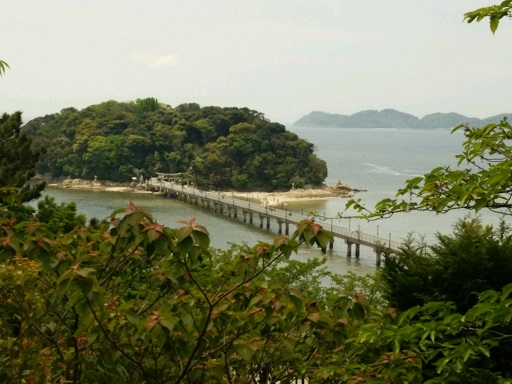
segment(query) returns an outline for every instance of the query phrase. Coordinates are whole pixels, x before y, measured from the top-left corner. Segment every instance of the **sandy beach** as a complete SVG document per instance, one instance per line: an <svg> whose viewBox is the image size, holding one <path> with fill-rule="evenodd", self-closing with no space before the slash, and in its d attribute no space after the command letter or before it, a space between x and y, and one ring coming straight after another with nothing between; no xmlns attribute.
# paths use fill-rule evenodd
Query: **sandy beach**
<svg viewBox="0 0 512 384"><path fill-rule="evenodd" d="M325 185L319 188L305 188L307 189L297 188L288 191L268 192L224 192L229 196L233 195L234 197L244 198L248 197L253 200L256 200L262 203L268 203L269 206L276 205L285 202L311 200L323 200L338 197L348 198L354 196L355 192L360 192L349 187L339 188Z"/></svg>
<svg viewBox="0 0 512 384"><path fill-rule="evenodd" d="M317 188L295 188L288 191L267 192L253 191L246 192L234 191L219 191L224 195L242 198L249 198L264 203L268 203L269 206L276 205L285 202L324 199L328 199L338 197L348 198L361 191L350 187L340 182L333 186L324 185ZM48 181L47 185L53 187L88 190L96 190L116 192L149 193L154 193L151 191L146 191L143 185L142 186L134 183L116 183L108 181L98 180L68 179L63 180L52 180Z"/></svg>

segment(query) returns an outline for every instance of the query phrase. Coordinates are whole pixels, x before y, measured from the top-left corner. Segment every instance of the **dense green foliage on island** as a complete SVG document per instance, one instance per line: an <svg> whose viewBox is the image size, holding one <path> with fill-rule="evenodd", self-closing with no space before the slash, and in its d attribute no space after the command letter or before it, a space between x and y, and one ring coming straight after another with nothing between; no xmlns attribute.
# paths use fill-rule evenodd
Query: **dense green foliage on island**
<svg viewBox="0 0 512 384"><path fill-rule="evenodd" d="M94 178L123 182L142 175L146 178L155 176L157 172L171 173L184 172L188 181L205 188L264 189L268 190L289 189L294 182L296 186L308 184L321 185L327 174L326 163L313 153L313 145L286 130L283 125L268 121L261 113L245 108L201 107L197 104L183 104L174 108L161 104L154 97L132 102L109 101L80 110L73 108L64 109L59 113L33 119L24 126L24 131L32 137L36 147L46 149L36 168L39 173L53 177Z"/></svg>
<svg viewBox="0 0 512 384"><path fill-rule="evenodd" d="M473 126L479 126L498 122L505 117L512 118L512 114L502 114L482 119L469 117L456 113L437 113L429 114L421 118L392 109L385 109L380 111L374 110L367 110L358 112L351 115L332 114L324 112L316 111L304 116L293 124L297 126L314 127L364 128L399 128L422 129L443 129L452 128L460 124L469 124Z"/></svg>

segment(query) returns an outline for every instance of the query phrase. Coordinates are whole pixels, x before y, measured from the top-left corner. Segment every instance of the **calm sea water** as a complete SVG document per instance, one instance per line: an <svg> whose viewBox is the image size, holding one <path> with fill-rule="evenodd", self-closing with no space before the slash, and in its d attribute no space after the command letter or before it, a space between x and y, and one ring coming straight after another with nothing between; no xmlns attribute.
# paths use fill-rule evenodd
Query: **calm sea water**
<svg viewBox="0 0 512 384"><path fill-rule="evenodd" d="M365 129L288 127L288 129L314 144L319 157L327 161L329 174L326 182L332 185L340 180L354 188L367 190L356 195L371 207L382 198L392 197L407 179L420 175L439 165L456 165L455 154L460 153L463 136L460 132L451 135L449 130ZM254 244L260 241L271 242L276 233L262 230L255 226L246 225L236 219L220 216L213 213L175 200L144 194L88 191L48 188L45 193L56 198L58 202L76 201L79 211L90 217L105 218L115 209L127 206L131 200L138 206L149 209L160 223L175 227L178 221L195 218L210 231L213 247L226 248L230 242ZM424 236L428 243L434 243L436 232L448 233L458 217L463 217L464 211L440 215L425 213L412 213L396 215L389 219L372 222L353 219L332 219L334 225L341 225L397 241L402 239L412 232ZM362 247L360 260L345 258L346 246L342 240L337 240L333 251L327 253L327 267L341 274L349 270L359 274L374 271L375 255L371 249ZM346 199L335 198L327 200L288 203L288 211L311 210L328 217L335 217L344 210ZM321 256L320 250L303 248L296 257L302 259ZM483 216L485 222L496 223L499 219L494 215ZM328 218L326 228L332 222Z"/></svg>

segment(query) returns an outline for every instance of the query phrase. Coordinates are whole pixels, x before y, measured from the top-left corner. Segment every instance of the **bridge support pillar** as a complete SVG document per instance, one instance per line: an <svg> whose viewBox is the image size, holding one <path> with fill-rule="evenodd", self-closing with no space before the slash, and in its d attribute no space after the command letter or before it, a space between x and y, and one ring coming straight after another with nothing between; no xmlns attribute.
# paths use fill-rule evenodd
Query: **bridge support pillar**
<svg viewBox="0 0 512 384"><path fill-rule="evenodd" d="M352 255L352 245L353 243L347 240L346 239L347 247L347 257L349 257L349 259Z"/></svg>
<svg viewBox="0 0 512 384"><path fill-rule="evenodd" d="M382 250L378 249L375 250L376 254L376 266L379 267L380 267L381 263L381 258Z"/></svg>
<svg viewBox="0 0 512 384"><path fill-rule="evenodd" d="M355 257L358 258L360 257L360 245L361 244L357 243L355 245Z"/></svg>
<svg viewBox="0 0 512 384"><path fill-rule="evenodd" d="M265 219L266 219L266 229L269 230L270 228L270 217L266 215L262 214L259 214L260 222L260 228L263 228L263 224Z"/></svg>
<svg viewBox="0 0 512 384"><path fill-rule="evenodd" d="M243 213L244 217L243 221L246 222L247 222L247 214L249 217L249 223L252 224L253 222L253 213L249 211L245 211L244 209Z"/></svg>
<svg viewBox="0 0 512 384"><path fill-rule="evenodd" d="M287 231L287 223L286 223L282 221L278 220L278 234L281 235L283 233L282 228L282 224L286 224L285 230ZM287 232L286 233L287 235Z"/></svg>
<svg viewBox="0 0 512 384"><path fill-rule="evenodd" d="M334 240L333 240L329 242L329 249L332 250L333 250Z"/></svg>

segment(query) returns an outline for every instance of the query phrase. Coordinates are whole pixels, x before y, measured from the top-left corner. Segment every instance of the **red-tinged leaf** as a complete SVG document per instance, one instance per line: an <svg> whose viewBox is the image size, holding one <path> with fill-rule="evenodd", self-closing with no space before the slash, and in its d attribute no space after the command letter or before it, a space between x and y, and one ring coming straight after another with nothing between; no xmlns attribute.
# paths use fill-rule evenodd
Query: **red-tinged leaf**
<svg viewBox="0 0 512 384"><path fill-rule="evenodd" d="M279 236L274 239L273 245L276 249L280 247L288 242L288 237L283 235L284 236Z"/></svg>
<svg viewBox="0 0 512 384"><path fill-rule="evenodd" d="M336 321L337 324L349 325L349 320L347 318L343 318Z"/></svg>
<svg viewBox="0 0 512 384"><path fill-rule="evenodd" d="M131 200L128 207L125 211L125 213L133 213L135 210L135 206L133 202Z"/></svg>
<svg viewBox="0 0 512 384"><path fill-rule="evenodd" d="M318 312L313 312L315 313L310 313L307 318L312 321L316 323L317 322L319 321L320 317L320 313Z"/></svg>
<svg viewBox="0 0 512 384"><path fill-rule="evenodd" d="M5 237L1 238L2 245L5 247L10 243L12 234L10 234Z"/></svg>
<svg viewBox="0 0 512 384"><path fill-rule="evenodd" d="M155 230L161 233L163 233L164 229L165 229L165 225L161 224L155 223L153 226Z"/></svg>
<svg viewBox="0 0 512 384"><path fill-rule="evenodd" d="M195 217L193 218L188 222L189 221L179 221L176 223L181 224L188 226L193 227L195 226L196 219Z"/></svg>
<svg viewBox="0 0 512 384"><path fill-rule="evenodd" d="M318 231L322 229L321 225L317 223L313 223L310 227L312 232L313 232L314 235L317 235Z"/></svg>
<svg viewBox="0 0 512 384"><path fill-rule="evenodd" d="M196 225L194 226L193 226L196 231L199 231L207 235L209 235L209 233L205 227L201 225Z"/></svg>
<svg viewBox="0 0 512 384"><path fill-rule="evenodd" d="M267 245L260 244L255 247L255 250L257 255L266 254L269 250L270 247Z"/></svg>
<svg viewBox="0 0 512 384"><path fill-rule="evenodd" d="M312 220L303 220L298 223L297 228L297 233L300 235L298 236L302 235L303 232L308 229L311 224L314 223L314 219L310 219Z"/></svg>

